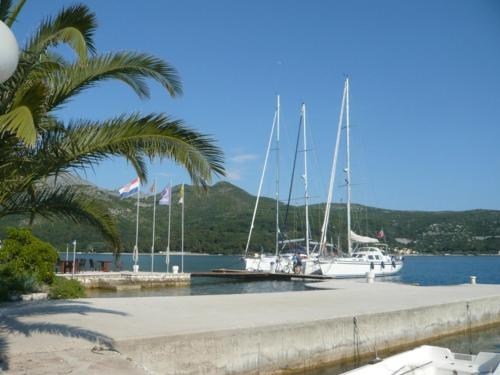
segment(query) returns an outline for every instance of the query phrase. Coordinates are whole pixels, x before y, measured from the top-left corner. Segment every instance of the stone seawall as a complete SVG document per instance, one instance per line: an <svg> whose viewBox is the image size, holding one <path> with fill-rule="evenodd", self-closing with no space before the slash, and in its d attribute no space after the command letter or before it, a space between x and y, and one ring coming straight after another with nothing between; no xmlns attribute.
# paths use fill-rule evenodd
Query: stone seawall
<svg viewBox="0 0 500 375"><path fill-rule="evenodd" d="M181 286L190 285L190 274L184 273L180 273L176 274L172 273L124 272L87 272L85 273L78 273L74 275L68 274L58 274L59 277L73 278L78 280L87 288L94 288L118 290L160 287Z"/></svg>
<svg viewBox="0 0 500 375"><path fill-rule="evenodd" d="M287 373L293 370L308 369L343 360L354 359L357 355L362 356L416 342L500 322L500 296L476 300L451 303L397 311L336 318L312 322L265 326L250 328L124 341L115 343L117 349L126 353L155 373L168 374L268 374Z"/></svg>

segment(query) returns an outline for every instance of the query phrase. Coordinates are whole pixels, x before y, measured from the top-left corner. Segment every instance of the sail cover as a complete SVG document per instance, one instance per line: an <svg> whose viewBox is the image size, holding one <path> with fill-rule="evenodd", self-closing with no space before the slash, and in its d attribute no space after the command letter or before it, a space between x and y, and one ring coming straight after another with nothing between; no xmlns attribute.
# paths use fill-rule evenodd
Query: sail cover
<svg viewBox="0 0 500 375"><path fill-rule="evenodd" d="M354 232L351 229L351 240L355 242L362 243L378 243L379 241L377 239L359 235Z"/></svg>

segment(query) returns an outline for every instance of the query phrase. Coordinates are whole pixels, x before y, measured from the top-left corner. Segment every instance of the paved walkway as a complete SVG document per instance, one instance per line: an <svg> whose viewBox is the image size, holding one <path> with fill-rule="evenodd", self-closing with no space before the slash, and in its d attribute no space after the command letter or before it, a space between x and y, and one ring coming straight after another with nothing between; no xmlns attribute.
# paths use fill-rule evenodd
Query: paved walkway
<svg viewBox="0 0 500 375"><path fill-rule="evenodd" d="M333 280L324 282L308 284L318 290L298 292L203 296L118 298L100 298L66 301L46 301L35 303L20 303L0 308L0 355L8 357L12 372L36 374L63 373L69 368L80 369L82 364L96 364L96 373L105 372L98 364L115 363L116 368L123 367L122 374L133 374L148 373L141 366L111 351L101 351L101 355L91 352L92 348L113 348L113 342L134 339L160 337L184 334L256 327L314 321L339 317L408 309L424 306L471 300L500 295L500 285L469 285L426 287L380 282L369 284L361 280ZM60 371L55 368L47 369L37 364L41 357L45 359L47 351L51 353L54 363L66 363ZM32 359L31 366L27 363L27 359ZM94 373L88 367L86 373Z"/></svg>

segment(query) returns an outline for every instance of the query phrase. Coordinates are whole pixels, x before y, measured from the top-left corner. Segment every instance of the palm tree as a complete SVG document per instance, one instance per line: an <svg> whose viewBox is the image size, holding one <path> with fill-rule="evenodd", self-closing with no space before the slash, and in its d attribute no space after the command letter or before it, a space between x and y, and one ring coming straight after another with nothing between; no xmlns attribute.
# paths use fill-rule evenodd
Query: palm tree
<svg viewBox="0 0 500 375"><path fill-rule="evenodd" d="M129 161L142 181L147 181L147 160L168 158L187 170L194 184L204 186L216 175L224 175L223 154L210 137L201 134L165 114L124 114L102 121L76 119L66 124L57 117L55 112L80 93L106 80L118 80L126 84L141 98L149 98L149 90L146 80L153 80L161 84L172 98L182 94L181 84L176 70L166 62L149 54L125 52L97 54L93 42L97 17L84 5L74 5L60 11L55 17L46 18L23 47L18 68L14 75L0 86L0 188L0 217L15 214L29 214L31 223L36 214L49 218L69 218L76 222L85 222L96 226L118 251L121 246L115 223L111 215L97 201L81 195L73 187L55 187L45 184L46 180L64 173L95 166L98 162L111 157L122 157ZM0 0L0 19L11 26L27 0L21 0L15 5L9 0ZM53 48L65 43L76 52L75 61L68 61Z"/></svg>

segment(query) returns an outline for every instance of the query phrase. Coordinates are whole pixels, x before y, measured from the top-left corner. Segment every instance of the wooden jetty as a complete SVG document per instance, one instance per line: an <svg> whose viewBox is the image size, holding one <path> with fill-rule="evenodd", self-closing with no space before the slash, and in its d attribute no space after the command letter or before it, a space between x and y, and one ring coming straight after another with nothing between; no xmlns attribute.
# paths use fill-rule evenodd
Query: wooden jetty
<svg viewBox="0 0 500 375"><path fill-rule="evenodd" d="M317 281L333 279L331 277L320 275L310 275L286 273L254 272L244 270L224 269L216 269L209 272L192 272L190 277L206 277L229 278L250 281L263 281L267 280L272 281L287 281L299 279L304 280L319 280Z"/></svg>

